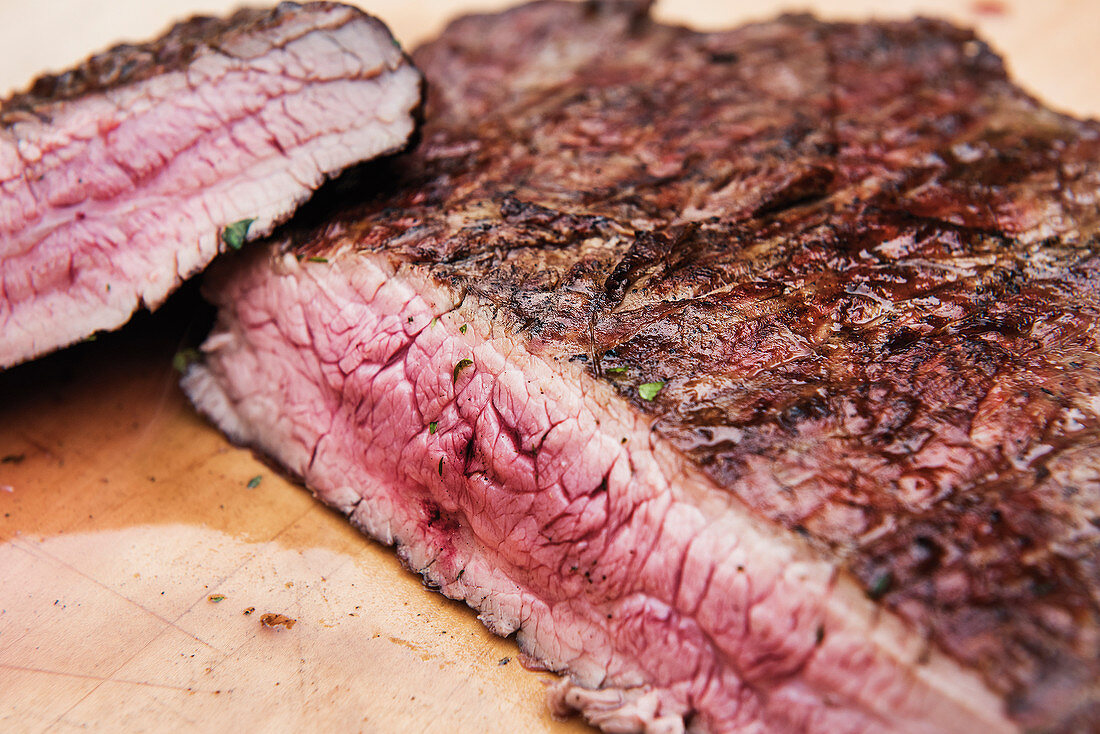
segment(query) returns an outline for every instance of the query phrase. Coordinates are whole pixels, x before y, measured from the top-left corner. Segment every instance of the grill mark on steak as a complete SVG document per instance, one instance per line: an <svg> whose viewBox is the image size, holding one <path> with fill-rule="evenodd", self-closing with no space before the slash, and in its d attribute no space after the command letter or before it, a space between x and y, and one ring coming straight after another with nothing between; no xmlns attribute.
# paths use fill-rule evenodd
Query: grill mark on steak
<svg viewBox="0 0 1100 734"><path fill-rule="evenodd" d="M226 247L225 233L235 222L252 221L239 240L253 239L272 230L327 177L356 162L405 147L420 103L420 78L380 22L352 8L331 3L283 4L273 10L243 10L223 19L193 17L148 44L118 46L63 74L43 77L28 90L0 103L0 369L122 323L140 306L155 307L179 284Z"/></svg>
<svg viewBox="0 0 1100 734"><path fill-rule="evenodd" d="M877 607L903 619L920 654L905 663L917 671L940 650L979 675L1021 728L1066 732L1095 724L1100 644L1100 365L1097 323L1100 312L1100 127L1049 112L1010 83L998 59L969 33L937 22L825 24L803 15L708 35L605 14L594 20L568 5L539 3L506 13L463 19L414 55L435 89L421 148L388 169L401 183L360 206L338 206L318 229L291 231L275 252L384 263L405 283L424 277L520 352L531 352L598 410L627 405L648 422L645 444L655 452L673 444L692 468L850 573ZM792 707L786 715L747 703L767 689L731 653L677 711L705 731L767 721L778 730L812 730L822 709ZM653 722L675 707L654 662L648 689L612 674L586 678L587 662L564 661L541 649L589 686L608 681L615 691L565 690L562 698L598 723ZM239 420L231 372L241 355L212 349L209 381L196 402L224 427ZM240 289L276 288L271 265L255 264L224 277L233 293L213 293L244 352L257 347L232 311L251 300ZM703 564L687 575L687 549L666 579L732 592L731 568ZM776 657L787 676L810 678L837 660L820 654ZM661 555L662 522L630 526L647 558ZM920 726L865 710L843 726ZM234 435L274 453L288 449L245 424ZM695 618L701 605L649 590L657 600ZM360 504L359 524L383 540L390 530ZM602 509L589 516L566 505L551 516L612 523ZM638 396L639 383L665 381L653 401ZM798 631L817 639L817 621L799 621ZM497 601L444 585L479 605ZM866 669L847 669L855 683L872 678ZM498 474L523 487L525 471ZM522 542L517 556L500 567L523 568ZM513 576L530 590L546 579ZM521 441L543 432L516 425ZM730 694L720 706L704 692ZM553 484L540 469L536 486Z"/></svg>

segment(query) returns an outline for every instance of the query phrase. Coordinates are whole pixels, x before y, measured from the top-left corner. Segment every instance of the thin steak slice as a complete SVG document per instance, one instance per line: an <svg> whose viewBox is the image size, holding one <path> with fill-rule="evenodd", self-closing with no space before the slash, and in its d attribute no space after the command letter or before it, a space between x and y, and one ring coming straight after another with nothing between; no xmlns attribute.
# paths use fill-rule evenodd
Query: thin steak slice
<svg viewBox="0 0 1100 734"><path fill-rule="evenodd" d="M183 385L197 406L235 439L271 455L445 594L469 602L492 629L515 637L532 662L570 674L554 700L611 732L935 732L1096 731L1100 724L1100 333L1100 127L1048 112L1008 81L1000 61L973 35L936 21L830 25L802 15L707 35L655 24L626 4L586 5L550 2L459 21L413 56L434 89L421 148L375 172L374 179L400 178L396 190L351 189L365 204L336 204L262 249L225 261L204 284L221 316Z"/></svg>
<svg viewBox="0 0 1100 734"><path fill-rule="evenodd" d="M0 369L125 323L139 306L156 307L184 279L203 268L219 251L266 233L283 220L327 177L351 165L405 147L421 97L421 79L380 21L349 7L332 3L282 4L275 10L242 10L224 19L197 17L177 25L147 45L119 45L60 75L41 77L28 91L0 101Z"/></svg>

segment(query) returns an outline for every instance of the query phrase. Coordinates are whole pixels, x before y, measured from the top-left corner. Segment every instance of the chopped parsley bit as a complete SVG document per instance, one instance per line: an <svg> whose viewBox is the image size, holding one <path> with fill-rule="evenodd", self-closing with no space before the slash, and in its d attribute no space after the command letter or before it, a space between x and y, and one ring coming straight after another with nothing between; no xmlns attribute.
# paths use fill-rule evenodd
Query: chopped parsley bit
<svg viewBox="0 0 1100 734"><path fill-rule="evenodd" d="M240 250L244 242L251 224L255 221L254 217L237 221L227 226L223 229L221 237L223 242L230 248L234 250Z"/></svg>
<svg viewBox="0 0 1100 734"><path fill-rule="evenodd" d="M311 263L327 263L329 262L327 258L318 256L312 256L308 258L307 257L307 261Z"/></svg>
<svg viewBox="0 0 1100 734"><path fill-rule="evenodd" d="M612 367L604 369L604 372L609 373L623 373L627 371L627 368L624 366L618 366L616 367Z"/></svg>
<svg viewBox="0 0 1100 734"><path fill-rule="evenodd" d="M443 467L444 459L442 456L439 461L438 468L438 472L440 477L444 476L443 475Z"/></svg>
<svg viewBox="0 0 1100 734"><path fill-rule="evenodd" d="M430 325L432 327L434 327L438 322L438 317L434 317Z"/></svg>
<svg viewBox="0 0 1100 734"><path fill-rule="evenodd" d="M200 360L201 356L197 350L189 347L178 352L173 356L172 365L175 370L183 374L190 365Z"/></svg>
<svg viewBox="0 0 1100 734"><path fill-rule="evenodd" d="M473 364L472 360L468 358L462 358L455 366L453 372L453 383L456 383L459 376L463 369Z"/></svg>
<svg viewBox="0 0 1100 734"><path fill-rule="evenodd" d="M429 423L429 434L434 435L437 431L438 423L434 421Z"/></svg>
<svg viewBox="0 0 1100 734"><path fill-rule="evenodd" d="M221 594L213 594L208 597L208 600L213 603L218 603L222 601L227 597Z"/></svg>
<svg viewBox="0 0 1100 734"><path fill-rule="evenodd" d="M874 600L880 599L888 593L893 584L893 575L891 571L887 570L879 572L873 577L867 590L867 596Z"/></svg>
<svg viewBox="0 0 1100 734"><path fill-rule="evenodd" d="M262 480L262 475L256 475L249 480L246 485L248 489L254 489L259 486Z"/></svg>
<svg viewBox="0 0 1100 734"><path fill-rule="evenodd" d="M654 399L658 393L662 390L666 383L663 381L652 382L644 383L638 386L638 393L641 398L645 400L650 401Z"/></svg>
<svg viewBox="0 0 1100 734"><path fill-rule="evenodd" d="M82 340L85 342L92 342L96 341L98 336L97 333L93 333Z"/></svg>
<svg viewBox="0 0 1100 734"><path fill-rule="evenodd" d="M460 333L465 334L467 330L467 324L462 324L459 329Z"/></svg>

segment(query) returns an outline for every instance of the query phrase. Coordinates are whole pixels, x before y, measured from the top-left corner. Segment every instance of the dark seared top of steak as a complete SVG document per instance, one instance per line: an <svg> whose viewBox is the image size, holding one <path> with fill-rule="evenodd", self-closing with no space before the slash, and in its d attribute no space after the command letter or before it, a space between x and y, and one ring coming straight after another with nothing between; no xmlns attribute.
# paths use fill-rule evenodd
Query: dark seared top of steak
<svg viewBox="0 0 1100 734"><path fill-rule="evenodd" d="M547 358L579 361L654 419L654 428L754 510L797 532L847 566L868 592L1007 695L1020 722L1045 728L1091 714L1100 666L1100 126L1049 112L1009 82L999 59L969 32L930 19L900 23L828 24L800 15L717 34L655 25L639 15L587 5L537 3L497 16L464 18L413 56L433 85L422 147L392 166L402 185L338 215L323 232L297 234L300 256L349 245L419 264L490 303ZM667 383L652 401L640 397L640 383Z"/></svg>
<svg viewBox="0 0 1100 734"><path fill-rule="evenodd" d="M196 16L176 24L156 40L139 44L120 44L89 58L79 65L62 73L44 75L35 80L28 89L0 101L0 126L9 126L28 116L49 116L49 106L148 79L169 71L185 69L200 53L213 49L232 57L247 58L268 52L271 48L261 41L260 33L283 27L291 38L296 37L295 23L306 19L301 32L316 27L316 19L309 20L302 17L340 7L339 3L323 2L306 3L282 2L275 8L243 8L226 17ZM370 17L371 22L384 29L382 22Z"/></svg>

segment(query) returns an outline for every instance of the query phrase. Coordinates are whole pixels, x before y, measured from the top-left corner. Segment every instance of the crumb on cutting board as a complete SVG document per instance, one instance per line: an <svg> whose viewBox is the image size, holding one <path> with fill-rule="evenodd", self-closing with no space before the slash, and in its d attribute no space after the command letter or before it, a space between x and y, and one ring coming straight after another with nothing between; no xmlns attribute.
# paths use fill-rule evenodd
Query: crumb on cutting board
<svg viewBox="0 0 1100 734"><path fill-rule="evenodd" d="M283 627L287 629L291 628L296 624L297 620L288 617L280 613L266 613L260 617L261 626L269 628Z"/></svg>

